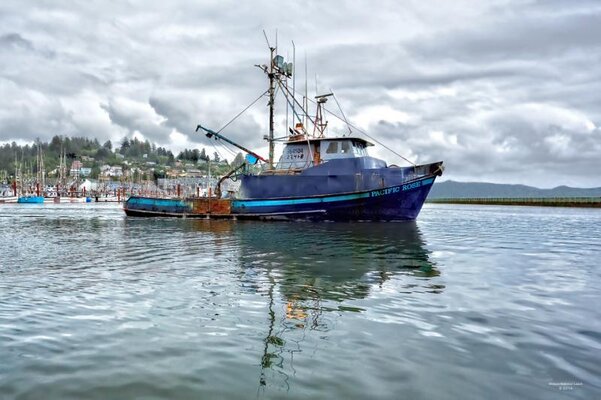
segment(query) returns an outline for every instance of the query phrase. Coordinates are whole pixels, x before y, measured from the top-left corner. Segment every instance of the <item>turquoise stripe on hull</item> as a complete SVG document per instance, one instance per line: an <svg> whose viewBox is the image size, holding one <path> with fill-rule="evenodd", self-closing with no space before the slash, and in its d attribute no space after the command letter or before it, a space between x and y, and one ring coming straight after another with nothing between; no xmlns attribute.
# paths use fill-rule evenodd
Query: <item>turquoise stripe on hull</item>
<svg viewBox="0 0 601 400"><path fill-rule="evenodd" d="M133 205L149 206L162 207L187 207L188 205L186 202L178 199L167 199L151 198L137 197L133 197L128 200L128 204Z"/></svg>
<svg viewBox="0 0 601 400"><path fill-rule="evenodd" d="M292 205L311 204L332 202L341 201L353 200L361 198L366 198L371 195L368 193L361 193L355 194L333 196L316 198L288 199L290 200L236 200L232 202L232 208L247 207L254 207L275 206Z"/></svg>

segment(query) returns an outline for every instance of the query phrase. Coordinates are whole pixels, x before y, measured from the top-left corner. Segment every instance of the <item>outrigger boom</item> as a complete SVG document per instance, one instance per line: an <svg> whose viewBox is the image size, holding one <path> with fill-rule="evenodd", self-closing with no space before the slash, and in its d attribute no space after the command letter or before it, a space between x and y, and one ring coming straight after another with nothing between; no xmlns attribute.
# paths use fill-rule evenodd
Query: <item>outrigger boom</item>
<svg viewBox="0 0 601 400"><path fill-rule="evenodd" d="M248 149L243 146L236 143L222 135L210 129L204 127L199 124L196 129L196 133L200 129L206 132L206 135L210 140L214 135L216 139L220 139L232 145L249 154L257 159L267 163L267 160L256 153Z"/></svg>

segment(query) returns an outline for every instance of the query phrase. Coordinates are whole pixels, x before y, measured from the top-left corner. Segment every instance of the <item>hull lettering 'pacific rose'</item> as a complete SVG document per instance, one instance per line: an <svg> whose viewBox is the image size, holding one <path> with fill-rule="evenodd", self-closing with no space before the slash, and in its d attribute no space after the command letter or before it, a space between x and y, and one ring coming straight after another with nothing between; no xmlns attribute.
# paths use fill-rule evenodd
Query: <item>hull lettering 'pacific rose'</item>
<svg viewBox="0 0 601 400"><path fill-rule="evenodd" d="M371 197L375 197L389 194L393 193L397 193L399 192L401 188L397 186L398 187L394 187L371 192ZM404 187L403 190L405 190Z"/></svg>

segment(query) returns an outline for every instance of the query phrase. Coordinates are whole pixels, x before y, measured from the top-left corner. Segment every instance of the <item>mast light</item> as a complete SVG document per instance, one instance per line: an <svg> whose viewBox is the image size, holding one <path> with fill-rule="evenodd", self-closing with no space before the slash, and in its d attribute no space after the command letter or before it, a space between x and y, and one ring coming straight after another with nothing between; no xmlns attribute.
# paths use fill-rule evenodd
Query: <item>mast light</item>
<svg viewBox="0 0 601 400"><path fill-rule="evenodd" d="M293 63L288 63L284 61L284 57L280 55L276 55L273 60L273 64L276 69L282 74L288 77L292 77L293 67Z"/></svg>
<svg viewBox="0 0 601 400"><path fill-rule="evenodd" d="M274 58L274 64L279 70L283 70L284 66L284 60L283 56L279 55L276 55Z"/></svg>

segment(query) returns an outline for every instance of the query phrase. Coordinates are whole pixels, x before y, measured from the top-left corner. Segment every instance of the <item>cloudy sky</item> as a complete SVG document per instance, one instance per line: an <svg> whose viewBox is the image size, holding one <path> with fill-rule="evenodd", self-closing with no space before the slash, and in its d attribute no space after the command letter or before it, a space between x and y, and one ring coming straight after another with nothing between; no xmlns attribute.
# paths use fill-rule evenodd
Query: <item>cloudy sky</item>
<svg viewBox="0 0 601 400"><path fill-rule="evenodd" d="M85 136L118 142L125 136L144 138L177 151L185 147L205 147L213 153L210 141L194 131L198 122L217 130L255 99L267 88L263 73L252 65L269 62L263 29L274 43L276 29L280 54L292 58L292 40L296 43L297 90L305 84L304 64L307 59L309 96L333 90L346 116L352 123L414 162L446 161L445 179L529 184L541 187L564 185L587 187L601 186L601 2L597 0L501 0L285 1L80 1L1 1L0 6L0 142L15 141L22 143L58 135ZM267 133L267 102L262 100L225 130L224 134L266 155L266 146L261 137ZM404 162L383 148L372 148L372 154L402 166ZM345 126L330 117L330 136L347 132ZM283 133L286 117L281 106L276 125ZM335 102L328 102L329 109L338 113Z"/></svg>

